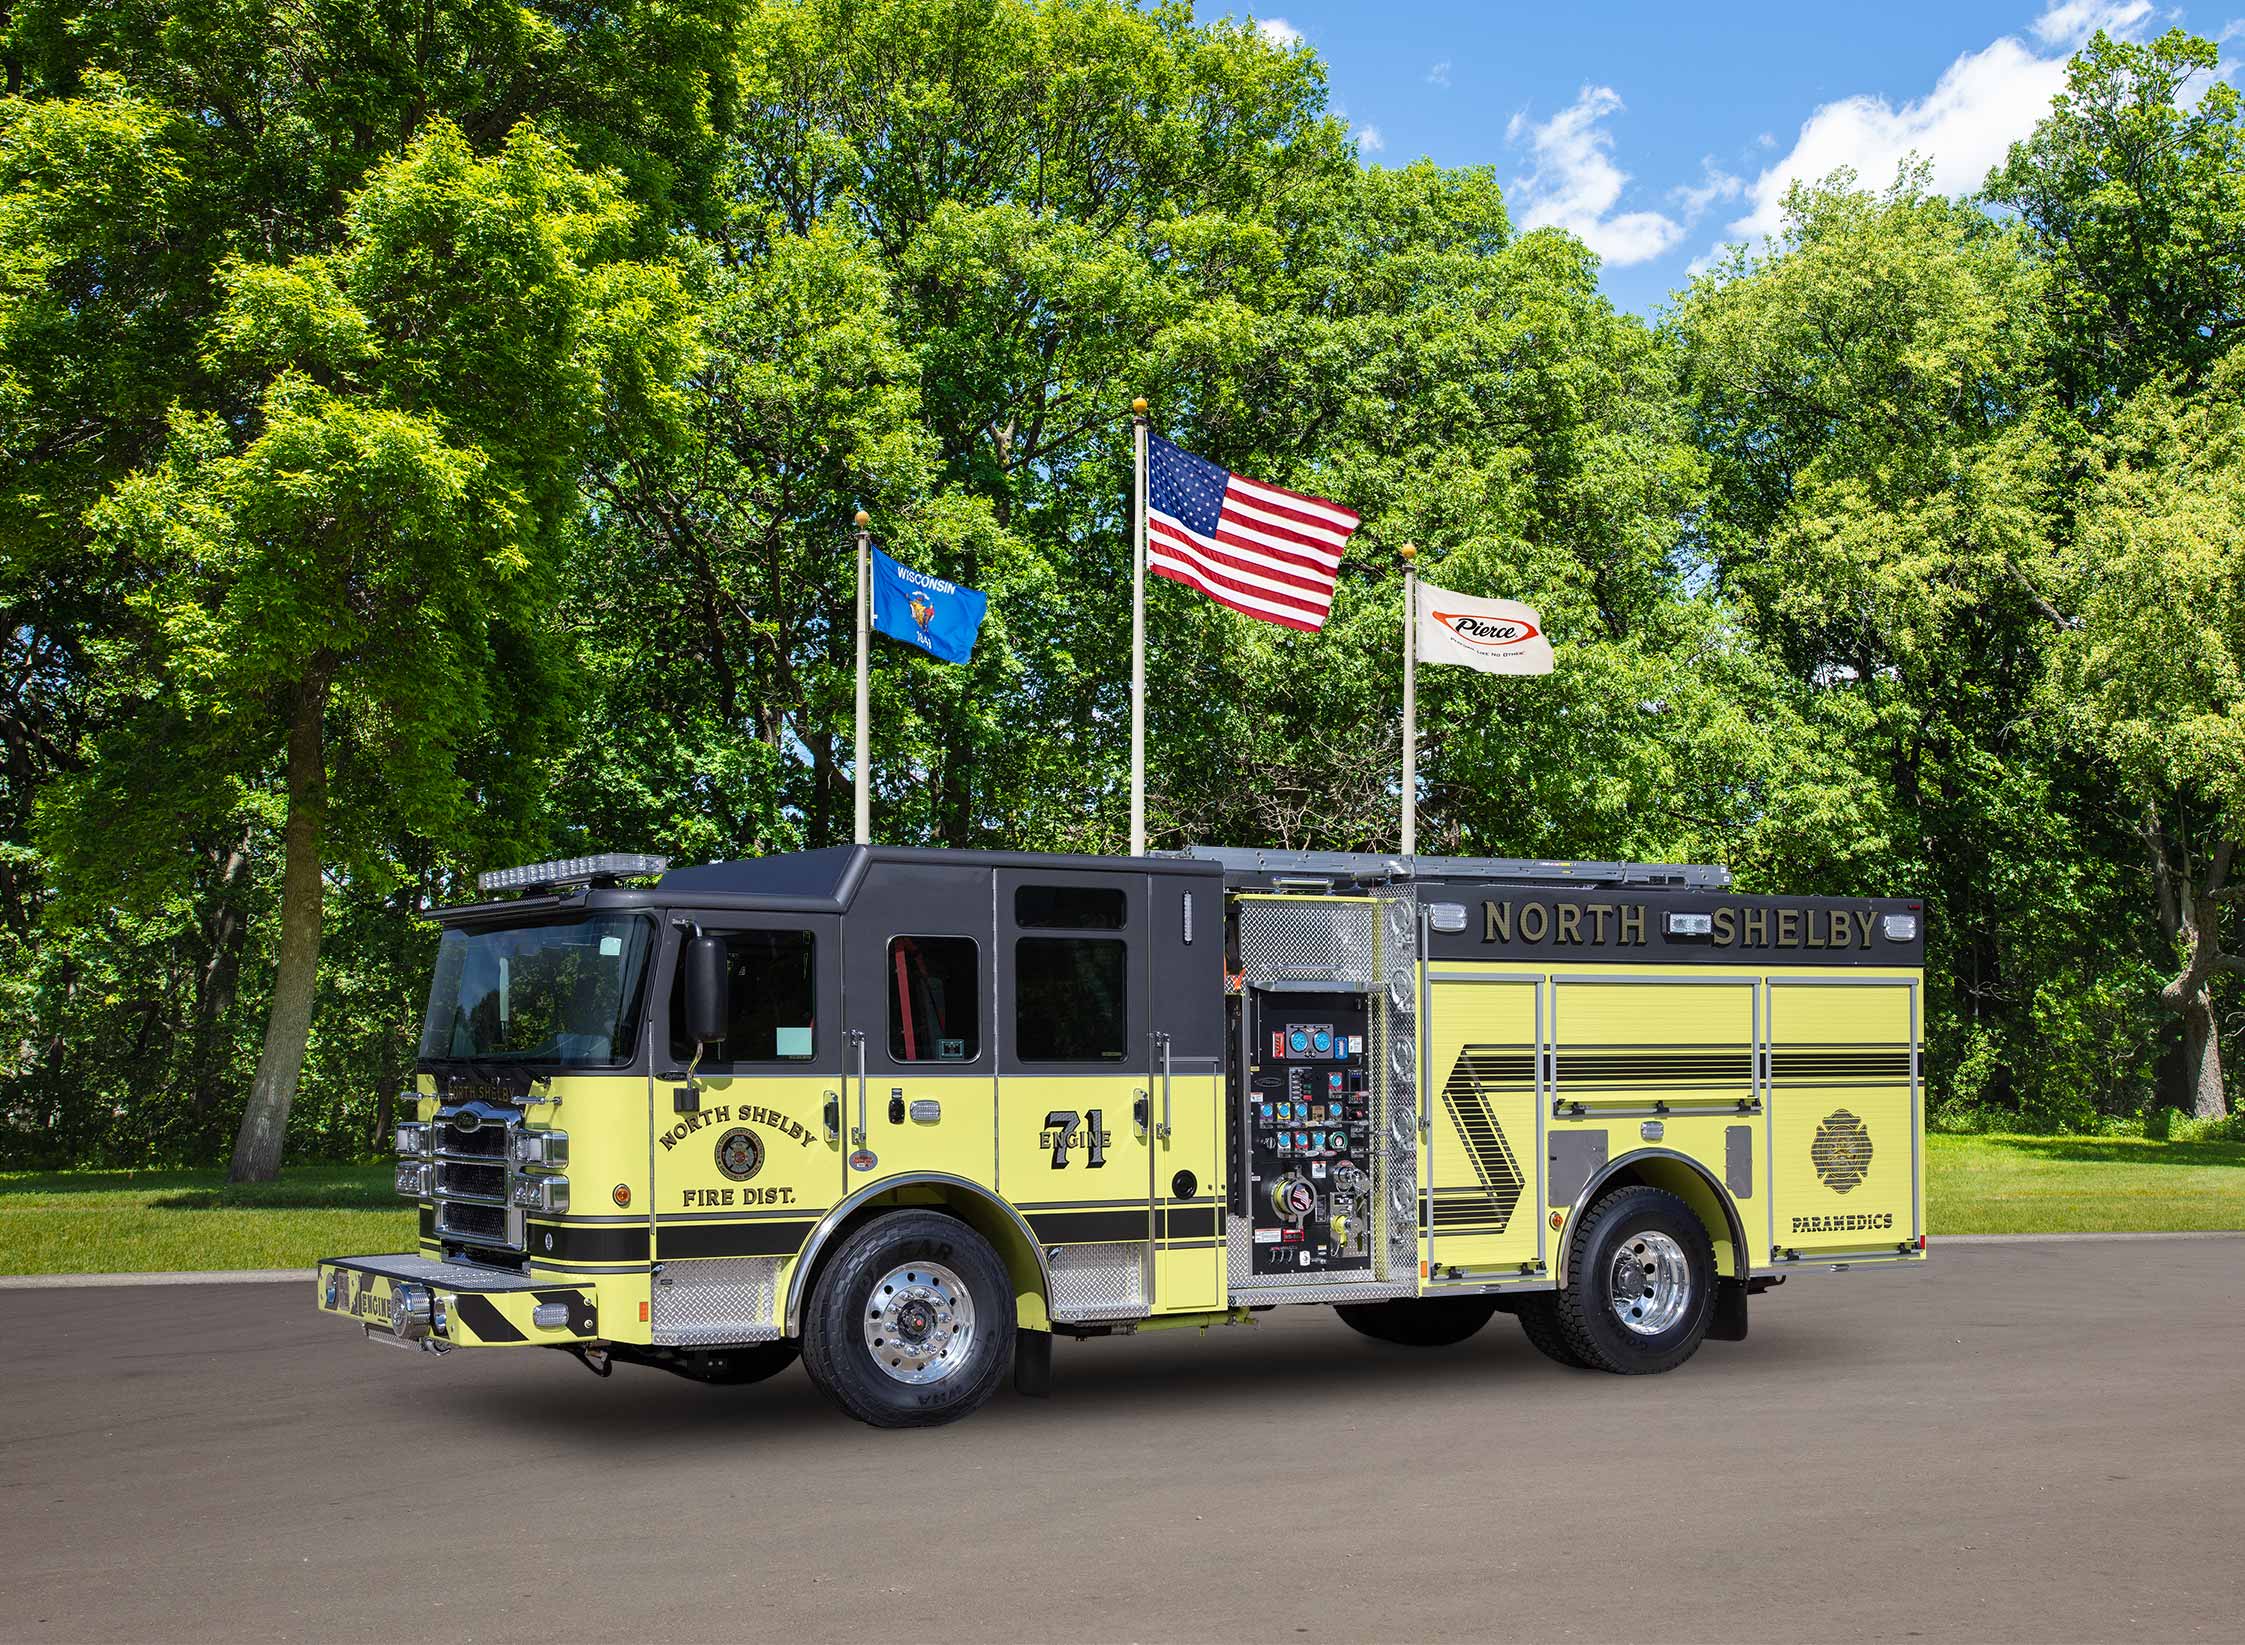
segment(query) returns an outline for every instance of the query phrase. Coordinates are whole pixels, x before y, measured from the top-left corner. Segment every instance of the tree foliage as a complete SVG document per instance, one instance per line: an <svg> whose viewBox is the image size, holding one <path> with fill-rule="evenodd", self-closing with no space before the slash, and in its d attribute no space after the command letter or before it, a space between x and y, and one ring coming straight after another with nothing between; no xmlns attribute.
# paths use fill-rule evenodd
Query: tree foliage
<svg viewBox="0 0 2245 1645"><path fill-rule="evenodd" d="M1935 198L1920 172L1798 189L1777 238L1720 262L1653 327L1605 302L1592 254L1560 230L1517 232L1488 170L1367 166L1330 114L1315 53L1177 3L1061 0L705 0L608 6L35 0L10 14L0 128L0 1127L11 1153L69 1158L207 1157L238 1130L237 1169L369 1144L405 1071L429 931L411 912L496 857L605 846L704 858L831 844L849 832L850 515L862 506L892 553L993 596L971 666L881 649L875 667L877 835L926 843L1118 850L1126 817L1129 400L1149 397L1158 431L1232 468L1348 501L1366 516L1322 635L1259 626L1166 582L1151 588L1151 814L1155 839L1391 848L1396 820L1401 542L1438 584L1534 602L1561 651L1550 679L1422 676L1421 829L1439 851L1730 862L1753 888L1920 895L1929 906L1935 1094L1952 1106L2085 1125L2157 1097L2220 1111L2236 776L2240 169L2238 106L2204 40L2093 41L1980 201Z"/></svg>

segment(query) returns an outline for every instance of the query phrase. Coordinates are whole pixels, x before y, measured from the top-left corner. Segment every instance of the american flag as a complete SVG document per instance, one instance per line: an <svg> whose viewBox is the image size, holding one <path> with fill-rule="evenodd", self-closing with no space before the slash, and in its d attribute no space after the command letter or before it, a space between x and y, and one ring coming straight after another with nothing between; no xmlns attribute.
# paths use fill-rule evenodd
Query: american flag
<svg viewBox="0 0 2245 1645"><path fill-rule="evenodd" d="M1342 552L1359 524L1359 515L1330 501L1247 479L1152 435L1149 450L1147 537L1148 569L1154 574L1189 584L1217 602L1249 616L1312 632L1321 628L1330 609Z"/></svg>

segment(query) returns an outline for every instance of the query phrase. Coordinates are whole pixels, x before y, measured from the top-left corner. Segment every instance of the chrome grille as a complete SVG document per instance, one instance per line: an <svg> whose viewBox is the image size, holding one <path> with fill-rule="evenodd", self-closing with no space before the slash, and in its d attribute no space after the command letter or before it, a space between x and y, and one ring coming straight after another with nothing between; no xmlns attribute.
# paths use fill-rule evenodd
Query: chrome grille
<svg viewBox="0 0 2245 1645"><path fill-rule="evenodd" d="M522 1110L518 1106L479 1099L449 1103L436 1115L435 1152L432 1180L436 1233L441 1241L483 1252L522 1252L527 1245L525 1213L509 1205L510 1176L509 1153L511 1136L521 1126Z"/></svg>
<svg viewBox="0 0 2245 1645"><path fill-rule="evenodd" d="M510 1212L505 1207L452 1200L440 1200L437 1207L437 1230L440 1236L487 1247L519 1248L519 1241L510 1237Z"/></svg>
<svg viewBox="0 0 2245 1645"><path fill-rule="evenodd" d="M440 1198L465 1197L503 1205L507 1199L507 1171L498 1163L470 1162L440 1158L435 1165L436 1196Z"/></svg>
<svg viewBox="0 0 2245 1645"><path fill-rule="evenodd" d="M439 1118L436 1146L440 1155L462 1159L505 1160L507 1136L515 1121L511 1118L495 1124L483 1119L472 1129L465 1128L450 1119Z"/></svg>

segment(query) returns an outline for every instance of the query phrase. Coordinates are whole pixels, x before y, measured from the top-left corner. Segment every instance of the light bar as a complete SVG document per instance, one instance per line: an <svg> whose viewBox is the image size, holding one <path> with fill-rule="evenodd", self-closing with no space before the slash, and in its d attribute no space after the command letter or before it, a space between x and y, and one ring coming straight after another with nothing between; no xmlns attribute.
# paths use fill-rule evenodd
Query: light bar
<svg viewBox="0 0 2245 1645"><path fill-rule="evenodd" d="M669 858L650 854L617 852L562 859L484 872L478 875L478 889L487 892L590 883L597 878L658 875L668 869Z"/></svg>

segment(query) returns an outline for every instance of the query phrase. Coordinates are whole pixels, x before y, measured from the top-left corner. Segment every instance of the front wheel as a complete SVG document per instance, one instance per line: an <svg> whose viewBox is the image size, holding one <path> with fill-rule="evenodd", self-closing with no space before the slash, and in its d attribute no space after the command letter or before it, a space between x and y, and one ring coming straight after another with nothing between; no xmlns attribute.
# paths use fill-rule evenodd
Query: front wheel
<svg viewBox="0 0 2245 1645"><path fill-rule="evenodd" d="M1650 1374L1669 1370L1689 1359L1705 1338L1712 1318L1715 1273L1712 1241L1685 1201L1662 1190L1635 1185L1618 1190L1595 1204L1576 1227L1568 1282L1556 1295L1557 1320L1567 1348L1587 1365L1618 1374Z"/></svg>
<svg viewBox="0 0 2245 1645"><path fill-rule="evenodd" d="M879 1216L850 1235L819 1278L803 1334L804 1363L815 1384L846 1413L871 1425L887 1427L934 1425L962 1417L986 1402L1007 1372L1015 1331L1014 1297L1008 1271L986 1241L957 1219L937 1212L913 1210Z"/></svg>

